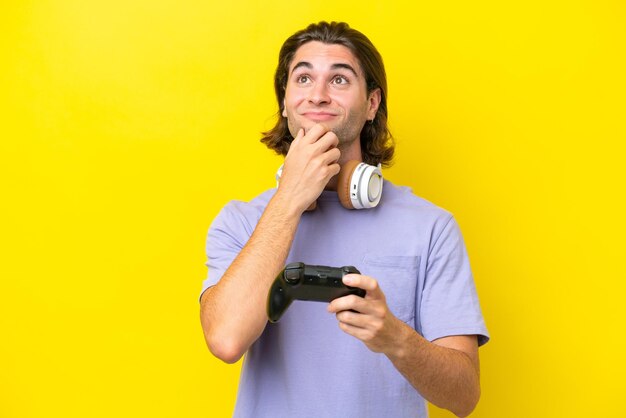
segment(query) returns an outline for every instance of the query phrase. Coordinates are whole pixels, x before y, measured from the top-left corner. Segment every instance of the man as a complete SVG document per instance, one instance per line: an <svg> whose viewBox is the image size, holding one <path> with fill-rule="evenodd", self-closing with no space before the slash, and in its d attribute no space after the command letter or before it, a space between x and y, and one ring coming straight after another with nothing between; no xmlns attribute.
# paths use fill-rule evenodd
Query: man
<svg viewBox="0 0 626 418"><path fill-rule="evenodd" d="M282 46L274 82L280 111L278 124L261 141L286 156L279 188L267 191L248 203L231 201L213 221L207 240L209 274L201 298L201 320L208 347L215 356L230 364L245 356L234 417L426 417L425 399L462 417L470 414L480 397L478 349L489 338L483 321L463 240L454 218L446 211L385 180L381 203L373 209L349 210L338 203L337 176L343 163L356 159L371 164L389 164L394 150L387 127L387 86L382 59L367 37L343 23L320 22L294 34ZM267 323L266 304L269 287L286 263L295 262L334 266L354 265L363 273L346 275L343 283L366 290L365 298L352 295L336 299L330 303L295 301L276 324Z"/></svg>

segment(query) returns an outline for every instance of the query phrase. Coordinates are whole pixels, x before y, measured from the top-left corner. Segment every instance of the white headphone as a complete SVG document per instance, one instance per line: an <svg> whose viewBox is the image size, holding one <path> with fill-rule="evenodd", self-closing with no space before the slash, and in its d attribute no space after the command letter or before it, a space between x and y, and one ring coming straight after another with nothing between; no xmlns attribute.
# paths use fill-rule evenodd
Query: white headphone
<svg viewBox="0 0 626 418"><path fill-rule="evenodd" d="M383 180L381 164L374 166L355 160L351 160L343 165L339 174L338 181L337 190L341 204L348 209L366 209L376 207L381 200L383 184ZM283 165L281 165L276 174L277 188L283 169ZM312 210L316 206L314 202L308 210Z"/></svg>

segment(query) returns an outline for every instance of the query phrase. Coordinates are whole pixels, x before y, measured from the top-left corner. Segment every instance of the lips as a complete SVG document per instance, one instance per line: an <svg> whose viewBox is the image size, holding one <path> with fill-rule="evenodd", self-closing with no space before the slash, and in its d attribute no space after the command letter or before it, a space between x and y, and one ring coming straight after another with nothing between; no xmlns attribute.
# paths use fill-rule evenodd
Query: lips
<svg viewBox="0 0 626 418"><path fill-rule="evenodd" d="M329 112L303 112L302 115L307 118L316 121L326 121L334 118L339 115Z"/></svg>

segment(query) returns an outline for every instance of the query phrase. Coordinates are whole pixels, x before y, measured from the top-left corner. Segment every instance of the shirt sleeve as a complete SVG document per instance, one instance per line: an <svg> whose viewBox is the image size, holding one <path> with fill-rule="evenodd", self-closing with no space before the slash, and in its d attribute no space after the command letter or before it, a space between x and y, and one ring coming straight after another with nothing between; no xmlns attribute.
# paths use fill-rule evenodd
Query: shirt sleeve
<svg viewBox="0 0 626 418"><path fill-rule="evenodd" d="M440 233L436 234L430 248L427 260L425 280L421 294L420 313L418 317L423 336L430 341L447 336L460 335L477 335L479 345L485 344L490 338L482 315L465 245L458 225L454 218L450 217Z"/></svg>
<svg viewBox="0 0 626 418"><path fill-rule="evenodd" d="M217 284L223 275L247 242L252 233L253 228L246 219L242 202L233 201L227 204L220 212L213 221L208 231L206 243L206 253L207 257L206 266L208 267L207 278L203 281L200 299L206 289Z"/></svg>

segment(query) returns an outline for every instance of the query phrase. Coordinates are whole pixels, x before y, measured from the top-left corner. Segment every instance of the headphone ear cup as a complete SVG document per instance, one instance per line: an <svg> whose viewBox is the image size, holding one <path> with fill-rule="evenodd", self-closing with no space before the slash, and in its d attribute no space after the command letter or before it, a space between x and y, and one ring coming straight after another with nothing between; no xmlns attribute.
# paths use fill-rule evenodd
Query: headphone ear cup
<svg viewBox="0 0 626 418"><path fill-rule="evenodd" d="M357 160L350 160L344 164L341 168L338 178L337 190L340 202L345 208L350 209L354 209L350 196L351 179L354 172L356 168L361 162Z"/></svg>

